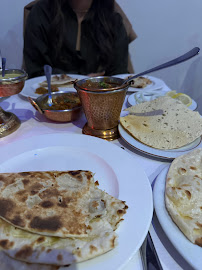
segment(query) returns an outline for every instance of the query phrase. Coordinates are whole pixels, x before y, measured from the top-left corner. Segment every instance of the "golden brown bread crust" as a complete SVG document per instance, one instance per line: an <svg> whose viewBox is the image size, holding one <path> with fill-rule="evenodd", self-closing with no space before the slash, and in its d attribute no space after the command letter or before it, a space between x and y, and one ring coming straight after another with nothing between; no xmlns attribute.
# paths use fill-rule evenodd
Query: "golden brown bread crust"
<svg viewBox="0 0 202 270"><path fill-rule="evenodd" d="M202 161L202 148L200 148L179 157L174 160L171 165L168 172L166 181L165 196L165 202L168 212L173 220L179 228L189 240L193 243L198 245L202 247L202 171L201 167Z"/></svg>
<svg viewBox="0 0 202 270"><path fill-rule="evenodd" d="M52 171L48 172L35 172L9 173L1 174L0 177L1 188L0 188L2 196L0 198L0 216L7 221L16 226L25 229L35 232L40 231L40 232L55 233L53 234L64 236L68 234L85 236L87 227L86 220L88 215L87 211L83 211L82 207L82 196L89 191L90 185L92 182L92 176L91 172L85 171L71 171L65 172ZM74 182L72 187L65 186L65 182L69 179Z"/></svg>
<svg viewBox="0 0 202 270"><path fill-rule="evenodd" d="M125 203L111 196L97 187L97 182L94 182L92 172L88 171L76 170L78 171L43 171L12 173L4 173L0 174L0 217L16 227L31 232L49 236L68 237L87 237L91 228L90 224L91 220L97 217L105 217L115 230L126 211L127 207Z"/></svg>
<svg viewBox="0 0 202 270"><path fill-rule="evenodd" d="M151 101L146 102L127 108L126 111L129 111L129 115L120 118L120 123L125 130L137 140L144 144L157 149L167 150L168 149L176 149L186 145L193 142L202 135L202 119L199 113L192 111L179 101L174 99L170 97L163 96Z"/></svg>
<svg viewBox="0 0 202 270"><path fill-rule="evenodd" d="M114 248L117 244L117 235L115 231L128 207L125 202L111 196L97 187L99 185L98 181L94 182L92 172L78 170L80 171L56 171L34 172L10 173L0 174L0 251L2 250L11 257L26 262L33 263L63 265L84 261L100 255Z"/></svg>

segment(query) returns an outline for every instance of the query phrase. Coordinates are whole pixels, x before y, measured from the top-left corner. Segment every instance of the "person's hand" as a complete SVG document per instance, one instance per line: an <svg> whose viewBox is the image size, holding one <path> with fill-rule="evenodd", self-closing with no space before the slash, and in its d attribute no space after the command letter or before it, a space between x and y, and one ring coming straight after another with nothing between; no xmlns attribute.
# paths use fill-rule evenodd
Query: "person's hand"
<svg viewBox="0 0 202 270"><path fill-rule="evenodd" d="M104 76L105 72L106 71L101 71L103 72L95 73L91 73L86 76L92 77L103 76Z"/></svg>

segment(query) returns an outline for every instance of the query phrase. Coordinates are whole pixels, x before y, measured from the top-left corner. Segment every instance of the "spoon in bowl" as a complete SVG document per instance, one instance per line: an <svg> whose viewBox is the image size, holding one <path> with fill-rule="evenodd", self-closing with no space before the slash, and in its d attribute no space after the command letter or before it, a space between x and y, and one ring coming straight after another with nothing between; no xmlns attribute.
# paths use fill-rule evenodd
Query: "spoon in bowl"
<svg viewBox="0 0 202 270"><path fill-rule="evenodd" d="M7 58L2 58L2 77L6 76L5 75L6 59Z"/></svg>
<svg viewBox="0 0 202 270"><path fill-rule="evenodd" d="M156 71L162 69L178 64L187 60L198 54L200 50L200 48L196 47L186 53L170 61L155 67L145 71L137 74L123 81L122 85L130 83L132 80L140 76Z"/></svg>
<svg viewBox="0 0 202 270"><path fill-rule="evenodd" d="M52 102L53 104L52 100L51 85L51 79L52 71L52 67L49 65L44 65L44 72L47 80L48 88L48 100L47 102L49 106L52 106Z"/></svg>

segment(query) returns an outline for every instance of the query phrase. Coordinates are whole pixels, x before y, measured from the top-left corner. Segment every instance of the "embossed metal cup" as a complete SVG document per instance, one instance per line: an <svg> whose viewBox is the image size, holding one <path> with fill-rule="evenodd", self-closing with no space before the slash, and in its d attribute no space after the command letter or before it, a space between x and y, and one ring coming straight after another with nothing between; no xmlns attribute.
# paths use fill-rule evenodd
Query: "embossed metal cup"
<svg viewBox="0 0 202 270"><path fill-rule="evenodd" d="M125 85L121 85L124 80L119 78L111 77L93 77L91 78L83 79L76 82L74 86L77 91L81 101L83 108L85 114L87 119L87 123L83 130L83 133L111 140L117 138L117 134L113 135L111 133L114 128L116 133L118 132L117 128L121 111L125 97L129 84ZM105 86L107 84L111 84L113 88L94 88L89 85L95 83Z"/></svg>

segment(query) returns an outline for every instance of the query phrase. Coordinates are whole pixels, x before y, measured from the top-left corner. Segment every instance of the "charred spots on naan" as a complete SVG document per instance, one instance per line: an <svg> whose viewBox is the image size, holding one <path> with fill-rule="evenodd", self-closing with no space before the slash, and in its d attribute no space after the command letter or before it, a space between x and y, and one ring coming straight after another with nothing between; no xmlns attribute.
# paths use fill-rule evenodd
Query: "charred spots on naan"
<svg viewBox="0 0 202 270"><path fill-rule="evenodd" d="M68 171L68 174L73 177L77 179L78 181L82 182L83 180L82 173L81 172L83 171L79 170L74 170L76 171Z"/></svg>
<svg viewBox="0 0 202 270"><path fill-rule="evenodd" d="M45 241L45 237L44 236L42 236L40 237L35 241L39 244L42 243Z"/></svg>
<svg viewBox="0 0 202 270"><path fill-rule="evenodd" d="M125 214L126 212L126 210L124 209L118 209L117 212L118 215L121 216Z"/></svg>
<svg viewBox="0 0 202 270"><path fill-rule="evenodd" d="M43 218L36 216L35 217L34 216L30 222L30 228L39 230L44 231L50 231L54 232L59 230L62 226L62 224L59 216L55 216L46 218Z"/></svg>
<svg viewBox="0 0 202 270"><path fill-rule="evenodd" d="M187 172L188 171L184 168L180 167L178 170L178 173L181 175L185 175Z"/></svg>
<svg viewBox="0 0 202 270"><path fill-rule="evenodd" d="M12 215L15 208L15 204L12 200L8 199L0 199L0 216L6 218L6 217L10 217L10 215Z"/></svg>
<svg viewBox="0 0 202 270"><path fill-rule="evenodd" d="M19 201L24 202L27 200L28 196L26 195L22 196L24 197L20 197Z"/></svg>
<svg viewBox="0 0 202 270"><path fill-rule="evenodd" d="M40 179L46 180L50 179L50 177L49 172L43 171L32 171L34 172L29 172L29 177L35 180L33 181L36 181L36 179L42 180Z"/></svg>
<svg viewBox="0 0 202 270"><path fill-rule="evenodd" d="M24 189L22 190L18 190L20 191L16 192L16 198L19 200L17 201L24 202L27 200L28 196L29 195L25 194L25 190Z"/></svg>
<svg viewBox="0 0 202 270"><path fill-rule="evenodd" d="M81 250L78 246L77 248L73 253L79 257L81 258L82 256Z"/></svg>
<svg viewBox="0 0 202 270"><path fill-rule="evenodd" d="M52 197L58 196L60 195L59 191L55 188L48 188L46 189L42 192L40 192L39 197L42 199L48 198L48 199Z"/></svg>
<svg viewBox="0 0 202 270"><path fill-rule="evenodd" d="M0 247L4 249L4 250L8 250L12 248L14 244L14 242L11 242L7 239L3 239L1 240L0 241Z"/></svg>
<svg viewBox="0 0 202 270"><path fill-rule="evenodd" d="M20 259L26 259L32 255L33 251L32 247L28 246L29 245L25 245L15 254L15 258Z"/></svg>
<svg viewBox="0 0 202 270"><path fill-rule="evenodd" d="M112 236L114 237L110 240L110 247L113 249L115 246L116 236Z"/></svg>
<svg viewBox="0 0 202 270"><path fill-rule="evenodd" d="M0 177L0 182L2 182L6 184L7 185L9 185L15 183L15 176L9 173L3 173L5 174L1 174ZM2 187L2 184L1 185Z"/></svg>
<svg viewBox="0 0 202 270"><path fill-rule="evenodd" d="M194 166L190 166L190 169L192 170L196 170L198 169Z"/></svg>
<svg viewBox="0 0 202 270"><path fill-rule="evenodd" d="M202 228L202 224L198 222L196 222L196 224L201 230Z"/></svg>
<svg viewBox="0 0 202 270"><path fill-rule="evenodd" d="M92 179L92 177L93 177L91 172L89 171L85 171L85 175L86 175L88 181ZM96 182L98 182L97 180ZM99 186L99 183L98 184Z"/></svg>
<svg viewBox="0 0 202 270"><path fill-rule="evenodd" d="M117 228L120 222L124 220L125 219L121 219L117 221L115 225L115 228Z"/></svg>
<svg viewBox="0 0 202 270"><path fill-rule="evenodd" d="M202 247L202 237L199 237L201 238L197 238L195 241L195 244L201 247Z"/></svg>
<svg viewBox="0 0 202 270"><path fill-rule="evenodd" d="M185 190L185 193L188 199L190 200L191 198L191 192L189 190Z"/></svg>
<svg viewBox="0 0 202 270"><path fill-rule="evenodd" d="M89 249L90 247L90 254L91 254L98 251L97 247L93 245L90 245Z"/></svg>
<svg viewBox="0 0 202 270"><path fill-rule="evenodd" d="M22 181L25 187L26 186L30 183L30 180L28 179L23 179Z"/></svg>
<svg viewBox="0 0 202 270"><path fill-rule="evenodd" d="M31 175L30 174L30 172L19 172L18 175L24 177Z"/></svg>
<svg viewBox="0 0 202 270"><path fill-rule="evenodd" d="M73 203L75 200L71 198L68 197L64 198L61 196L60 197L59 195L58 200L57 206L64 208L67 208L69 204Z"/></svg>
<svg viewBox="0 0 202 270"><path fill-rule="evenodd" d="M33 195L37 194L42 188L44 188L42 184L35 182L37 183L32 184L29 188L30 194Z"/></svg>
<svg viewBox="0 0 202 270"><path fill-rule="evenodd" d="M89 225L87 226L87 230L90 230L90 232L93 228Z"/></svg>
<svg viewBox="0 0 202 270"><path fill-rule="evenodd" d="M50 208L54 206L54 203L50 201L46 200L48 201L42 201L40 204L41 207L44 208Z"/></svg>
<svg viewBox="0 0 202 270"><path fill-rule="evenodd" d="M26 219L30 220L32 217L33 216L29 213L25 215Z"/></svg>
<svg viewBox="0 0 202 270"><path fill-rule="evenodd" d="M6 178L4 175L0 175L0 181L5 182Z"/></svg>
<svg viewBox="0 0 202 270"><path fill-rule="evenodd" d="M11 219L12 224L17 226L20 227L24 227L25 225L25 223L19 215L15 215L13 219Z"/></svg>
<svg viewBox="0 0 202 270"><path fill-rule="evenodd" d="M57 256L57 260L60 261L64 260L63 259L63 258L62 254L58 254Z"/></svg>
<svg viewBox="0 0 202 270"><path fill-rule="evenodd" d="M75 217L75 213L71 220L67 221L66 224L69 229L69 234L75 234L77 235L86 234L87 228L86 224L84 223L78 223L78 220L76 216ZM78 216L79 218L79 215Z"/></svg>

